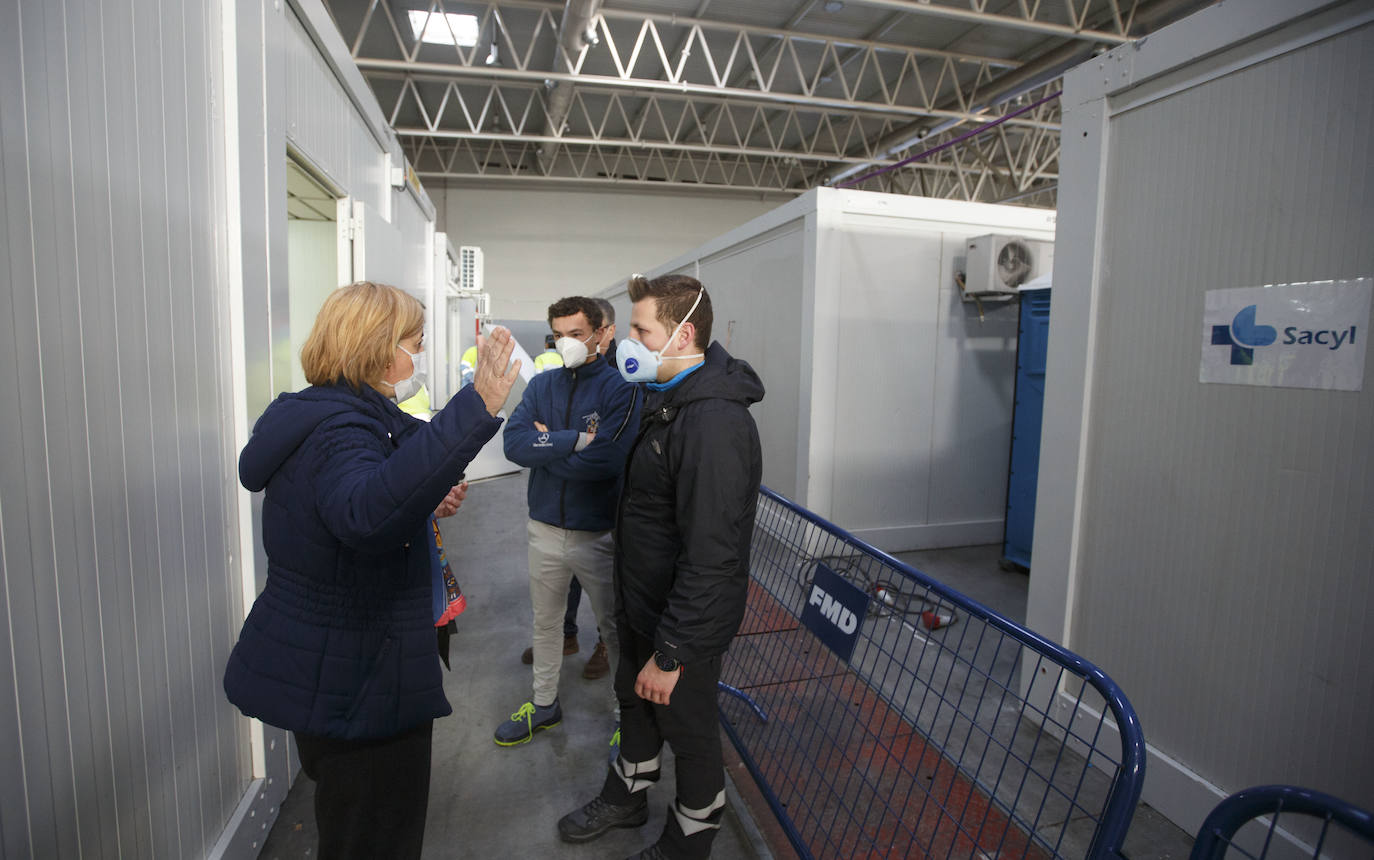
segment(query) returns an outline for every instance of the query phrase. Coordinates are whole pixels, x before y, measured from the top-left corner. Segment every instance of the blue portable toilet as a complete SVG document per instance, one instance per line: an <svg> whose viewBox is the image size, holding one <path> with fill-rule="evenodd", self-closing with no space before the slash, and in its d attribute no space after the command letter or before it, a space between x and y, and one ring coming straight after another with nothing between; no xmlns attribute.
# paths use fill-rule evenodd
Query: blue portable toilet
<svg viewBox="0 0 1374 860"><path fill-rule="evenodd" d="M1031 565L1042 419L1043 415L1051 288L1046 287L1020 290L1020 313L1012 431L1002 565L1006 568L1028 571Z"/></svg>

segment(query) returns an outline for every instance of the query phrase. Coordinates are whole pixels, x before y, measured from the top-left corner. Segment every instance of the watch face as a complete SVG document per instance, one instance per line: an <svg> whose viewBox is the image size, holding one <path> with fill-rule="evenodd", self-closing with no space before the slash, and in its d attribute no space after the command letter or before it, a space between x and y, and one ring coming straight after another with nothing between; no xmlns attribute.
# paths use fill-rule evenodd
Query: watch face
<svg viewBox="0 0 1374 860"><path fill-rule="evenodd" d="M654 659L659 669L666 672L675 671L679 665L677 660L657 652L654 652Z"/></svg>

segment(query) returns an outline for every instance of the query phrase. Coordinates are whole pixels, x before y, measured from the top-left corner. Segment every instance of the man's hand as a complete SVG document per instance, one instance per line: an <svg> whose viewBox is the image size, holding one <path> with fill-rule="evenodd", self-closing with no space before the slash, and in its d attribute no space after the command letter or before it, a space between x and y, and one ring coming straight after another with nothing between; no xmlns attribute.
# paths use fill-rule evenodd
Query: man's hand
<svg viewBox="0 0 1374 860"><path fill-rule="evenodd" d="M454 486L435 510L435 517L442 518L450 516L457 512L465 498L468 488L467 481Z"/></svg>
<svg viewBox="0 0 1374 860"><path fill-rule="evenodd" d="M539 421L534 422L535 429L541 432L549 432L549 428L543 423Z"/></svg>
<svg viewBox="0 0 1374 860"><path fill-rule="evenodd" d="M640 671L636 680L634 691L637 696L655 704L668 705L672 693L683 671L681 667L671 672L661 671L651 657Z"/></svg>

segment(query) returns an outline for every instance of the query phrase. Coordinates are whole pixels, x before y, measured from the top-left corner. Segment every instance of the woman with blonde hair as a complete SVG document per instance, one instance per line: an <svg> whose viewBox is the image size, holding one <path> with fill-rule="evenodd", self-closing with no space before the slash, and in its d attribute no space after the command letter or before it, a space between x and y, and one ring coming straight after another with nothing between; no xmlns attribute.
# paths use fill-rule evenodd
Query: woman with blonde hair
<svg viewBox="0 0 1374 860"><path fill-rule="evenodd" d="M426 815L433 720L453 711L444 696L433 614L436 556L432 517L455 512L467 488L459 483L465 467L503 423L497 416L518 374L519 362L507 369L514 343L508 331L498 327L480 343L475 378L427 423L402 413L395 404L418 388L416 362L423 349L424 309L418 300L394 287L365 282L338 289L326 299L300 357L310 388L280 395L260 417L239 459L240 480L249 491L265 490L262 527L268 576L229 658L223 682L228 697L245 714L294 733L304 772L316 781L315 809L322 857L420 857Z"/></svg>

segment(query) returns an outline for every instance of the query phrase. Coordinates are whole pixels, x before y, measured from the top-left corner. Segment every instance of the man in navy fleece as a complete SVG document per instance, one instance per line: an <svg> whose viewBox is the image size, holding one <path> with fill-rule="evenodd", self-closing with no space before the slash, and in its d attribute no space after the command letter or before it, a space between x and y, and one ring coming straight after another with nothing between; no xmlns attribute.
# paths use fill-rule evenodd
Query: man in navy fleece
<svg viewBox="0 0 1374 860"><path fill-rule="evenodd" d="M509 460L530 468L528 545L533 624L533 696L497 728L494 739L498 745L511 746L531 740L535 731L555 727L562 719L558 688L564 644L563 618L570 579L576 575L591 602L601 634L612 655L618 653L614 608L612 535L622 471L638 426L640 401L638 386L629 383L598 354L604 328L602 311L593 299L570 296L551 305L547 316L565 367L534 376L504 430L504 451Z"/></svg>

